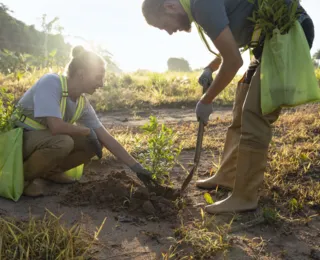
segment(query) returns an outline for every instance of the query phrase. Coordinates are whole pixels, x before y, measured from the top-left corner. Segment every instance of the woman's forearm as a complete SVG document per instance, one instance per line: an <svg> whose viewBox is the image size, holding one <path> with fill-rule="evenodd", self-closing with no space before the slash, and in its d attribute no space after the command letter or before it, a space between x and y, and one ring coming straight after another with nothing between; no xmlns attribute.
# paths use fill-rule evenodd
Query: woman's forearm
<svg viewBox="0 0 320 260"><path fill-rule="evenodd" d="M123 162L128 166L131 167L138 162L124 149L124 148L114 137L110 135L104 127L102 127L96 130L96 132L99 140L112 154Z"/></svg>

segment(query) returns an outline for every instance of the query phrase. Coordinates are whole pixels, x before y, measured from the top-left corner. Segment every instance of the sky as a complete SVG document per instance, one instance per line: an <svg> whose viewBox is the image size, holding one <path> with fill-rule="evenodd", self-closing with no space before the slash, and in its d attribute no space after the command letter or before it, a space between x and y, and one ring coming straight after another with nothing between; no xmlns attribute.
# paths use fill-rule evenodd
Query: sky
<svg viewBox="0 0 320 260"><path fill-rule="evenodd" d="M191 33L184 32L180 32L170 36L165 32L150 26L145 21L141 11L142 0L52 0L0 0L0 2L9 7L13 12L13 16L29 25L34 24L38 29L40 24L42 15L46 14L49 21L55 17L59 17L59 23L64 28L63 35L71 35L66 39L74 45L77 44L87 45L86 41L78 39L78 35L89 42L91 41L103 45L107 50L113 54L113 59L123 71L128 72L134 71L140 69L144 69L161 72L166 71L168 58L173 57L183 58L188 61L192 69L195 69L206 66L214 57L206 48L199 36L194 25ZM311 51L312 55L320 46L320 16L318 15L320 8L320 0L301 0L302 4L312 18L315 26L315 38L314 45ZM249 56L246 52L243 56L244 64L238 73L243 73L247 68L249 60Z"/></svg>

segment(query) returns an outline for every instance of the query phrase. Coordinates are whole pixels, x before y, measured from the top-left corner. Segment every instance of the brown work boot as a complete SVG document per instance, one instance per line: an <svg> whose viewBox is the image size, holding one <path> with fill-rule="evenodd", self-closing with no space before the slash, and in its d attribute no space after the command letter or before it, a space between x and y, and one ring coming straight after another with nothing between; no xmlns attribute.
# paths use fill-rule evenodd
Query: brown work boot
<svg viewBox="0 0 320 260"><path fill-rule="evenodd" d="M57 173L53 173L44 177L45 180L47 180L51 181L55 183L62 184L68 184L75 183L76 181L75 179L67 175L63 172L59 172Z"/></svg>
<svg viewBox="0 0 320 260"><path fill-rule="evenodd" d="M35 179L36 180L29 181L25 181L23 195L25 196L32 197L36 197L43 196L44 194L44 189L42 184L39 180Z"/></svg>
<svg viewBox="0 0 320 260"><path fill-rule="evenodd" d="M260 186L263 182L264 177L264 173L267 163L267 149L255 149L248 147L240 146L239 149L236 178L234 188L232 194L227 198L223 200L206 207L205 209L208 213L215 214L230 212L237 212L248 211L256 209L258 205L258 190Z"/></svg>
<svg viewBox="0 0 320 260"><path fill-rule="evenodd" d="M215 175L209 178L203 180L199 180L196 182L196 186L203 189L214 189L218 186L222 186L229 189L233 189L234 179L235 181L234 175L231 173L233 172L225 173L217 172Z"/></svg>
<svg viewBox="0 0 320 260"><path fill-rule="evenodd" d="M235 179L236 171L237 154L238 150L238 145L240 137L240 129L236 128L229 128L227 134L226 142L225 143L221 166L220 166L218 171L213 176L203 180L198 180L195 185L199 188L208 189L214 189L218 186L222 186L231 189L233 189Z"/></svg>
<svg viewBox="0 0 320 260"><path fill-rule="evenodd" d="M218 171L212 176L208 178L203 180L198 180L195 185L199 188L208 189L214 189L218 186L222 186L231 189L233 189L235 179L236 171L237 151L239 139L232 137L232 133L230 130L228 137L228 141L226 142L225 151L222 161L222 163Z"/></svg>

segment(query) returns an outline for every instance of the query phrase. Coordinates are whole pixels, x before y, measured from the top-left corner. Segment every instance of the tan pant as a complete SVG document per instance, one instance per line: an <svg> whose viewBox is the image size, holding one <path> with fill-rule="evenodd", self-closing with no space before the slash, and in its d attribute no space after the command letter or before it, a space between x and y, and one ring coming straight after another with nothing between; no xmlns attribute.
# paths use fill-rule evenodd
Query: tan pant
<svg viewBox="0 0 320 260"><path fill-rule="evenodd" d="M260 68L260 64L256 70L255 74L253 76L250 84L245 88L248 93L242 93L243 97L244 97L242 109L238 109L238 114L236 115L237 121L242 123L236 125L240 128L240 145L243 145L251 147L255 149L261 149L263 150L268 149L272 136L272 130L271 125L278 119L281 112L281 108L267 115L262 115L261 104L261 91ZM240 89L243 86L239 85Z"/></svg>
<svg viewBox="0 0 320 260"><path fill-rule="evenodd" d="M71 137L67 135L59 135L53 136L49 130L39 130L35 131L30 131L24 132L23 139L24 176L27 182L36 178L44 177L59 172L63 172L73 168L79 165L88 163L94 155L94 153L85 137Z"/></svg>
<svg viewBox="0 0 320 260"><path fill-rule="evenodd" d="M236 170L236 165L238 149L240 144L257 149L267 150L272 136L271 125L277 120L281 112L281 107L272 113L267 115L262 115L260 94L261 89L260 74L260 65L255 69L255 73L245 83L245 75L239 82L236 91L235 99L233 107L233 119L231 125L228 127L222 160L222 164L219 170L221 173L234 175Z"/></svg>

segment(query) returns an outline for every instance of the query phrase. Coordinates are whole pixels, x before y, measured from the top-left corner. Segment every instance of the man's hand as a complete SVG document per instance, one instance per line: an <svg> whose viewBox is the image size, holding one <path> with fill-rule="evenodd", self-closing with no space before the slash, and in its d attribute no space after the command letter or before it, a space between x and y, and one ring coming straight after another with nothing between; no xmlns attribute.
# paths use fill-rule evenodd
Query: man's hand
<svg viewBox="0 0 320 260"><path fill-rule="evenodd" d="M100 160L102 157L102 146L94 130L92 129L90 129L90 133L87 138L88 138L89 142L91 143L92 147L93 148L95 153L99 158Z"/></svg>
<svg viewBox="0 0 320 260"><path fill-rule="evenodd" d="M210 114L214 111L213 110L212 103L206 104L201 101L201 100L197 103L196 108L196 114L198 121L202 121L206 126L208 123Z"/></svg>
<svg viewBox="0 0 320 260"><path fill-rule="evenodd" d="M203 93L205 93L210 86L213 81L213 79L212 75L213 71L208 67L206 68L205 68L201 76L199 77L198 82L203 88Z"/></svg>

